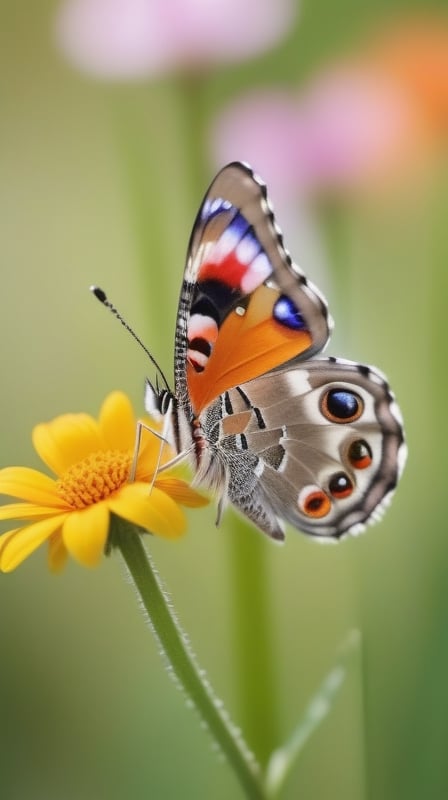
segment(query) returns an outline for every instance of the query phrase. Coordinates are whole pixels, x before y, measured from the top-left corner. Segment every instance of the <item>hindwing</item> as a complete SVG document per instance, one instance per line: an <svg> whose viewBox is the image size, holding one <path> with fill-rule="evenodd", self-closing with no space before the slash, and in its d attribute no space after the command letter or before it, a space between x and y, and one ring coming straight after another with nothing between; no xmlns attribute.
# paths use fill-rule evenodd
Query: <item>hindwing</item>
<svg viewBox="0 0 448 800"><path fill-rule="evenodd" d="M302 365L264 376L228 391L221 399L221 417L217 447L229 464L227 493L229 500L265 532L275 538L283 538L283 520L308 533L322 537L341 537L344 533L360 531L368 521L377 517L394 490L403 467L406 450L404 443L400 413L386 381L377 370L351 362L329 358L311 360Z"/></svg>

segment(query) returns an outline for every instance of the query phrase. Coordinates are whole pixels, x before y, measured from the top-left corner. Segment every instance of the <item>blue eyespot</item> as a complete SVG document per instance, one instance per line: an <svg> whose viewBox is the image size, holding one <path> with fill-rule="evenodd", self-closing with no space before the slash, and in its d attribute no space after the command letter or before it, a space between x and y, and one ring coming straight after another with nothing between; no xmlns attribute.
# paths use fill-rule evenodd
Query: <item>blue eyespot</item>
<svg viewBox="0 0 448 800"><path fill-rule="evenodd" d="M364 409L363 402L360 396L356 393L347 389L337 388L326 391L321 400L321 410L325 417L333 422L344 423L352 422L358 419L361 415Z"/></svg>
<svg viewBox="0 0 448 800"><path fill-rule="evenodd" d="M305 322L299 310L292 300L287 295L281 295L276 302L273 309L273 318L279 323L293 330L307 330Z"/></svg>

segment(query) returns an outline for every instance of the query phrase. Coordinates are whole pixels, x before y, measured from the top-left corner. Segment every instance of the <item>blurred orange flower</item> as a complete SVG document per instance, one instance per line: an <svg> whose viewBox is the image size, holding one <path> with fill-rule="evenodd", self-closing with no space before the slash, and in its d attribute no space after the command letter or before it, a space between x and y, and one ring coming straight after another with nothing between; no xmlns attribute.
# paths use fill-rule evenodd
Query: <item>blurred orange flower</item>
<svg viewBox="0 0 448 800"><path fill-rule="evenodd" d="M415 174L446 146L448 127L448 22L444 19L401 21L375 37L359 51L323 69L298 91L260 90L238 98L215 120L212 133L213 159L219 164L237 157L249 160L275 189L276 196L287 199L292 194L308 195L350 191L374 187Z"/></svg>
<svg viewBox="0 0 448 800"><path fill-rule="evenodd" d="M384 75L401 86L402 90L408 92L413 103L419 107L421 115L433 132L446 136L448 132L448 22L446 18L433 18L429 17L401 23L382 35L373 46L370 55L371 60Z"/></svg>

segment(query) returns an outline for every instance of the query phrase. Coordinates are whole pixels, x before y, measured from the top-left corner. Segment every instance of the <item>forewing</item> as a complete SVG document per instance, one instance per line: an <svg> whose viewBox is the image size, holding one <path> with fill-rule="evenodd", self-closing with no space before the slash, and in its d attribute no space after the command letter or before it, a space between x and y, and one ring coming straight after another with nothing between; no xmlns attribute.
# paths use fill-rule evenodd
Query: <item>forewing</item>
<svg viewBox="0 0 448 800"><path fill-rule="evenodd" d="M200 208L191 236L178 313L175 360L176 394L183 405L190 405L194 414L198 414L226 390L289 363L305 359L322 350L328 339L331 325L325 301L321 295L292 261L283 244L283 240L267 198L266 186L247 165L235 162L226 166L213 181Z"/></svg>

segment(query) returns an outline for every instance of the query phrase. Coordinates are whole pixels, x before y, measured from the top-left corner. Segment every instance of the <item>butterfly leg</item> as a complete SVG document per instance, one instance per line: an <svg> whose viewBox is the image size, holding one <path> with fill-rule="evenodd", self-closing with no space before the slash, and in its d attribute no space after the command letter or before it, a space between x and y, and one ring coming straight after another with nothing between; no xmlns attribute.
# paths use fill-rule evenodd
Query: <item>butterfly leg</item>
<svg viewBox="0 0 448 800"><path fill-rule="evenodd" d="M178 454L171 459L167 462L158 468L158 473L162 472L175 466L183 461L188 458L188 457L195 449L194 444L192 446Z"/></svg>
<svg viewBox="0 0 448 800"><path fill-rule="evenodd" d="M151 489L158 472L164 444L168 443L165 435L166 431L165 430L160 434L140 420L138 420L136 428L136 434L134 447L133 458L130 471L129 480L130 483L134 482L135 478L139 454L141 445L141 441L143 430L145 430L156 437L161 443L158 455L157 464L154 473L153 483L151 485Z"/></svg>

